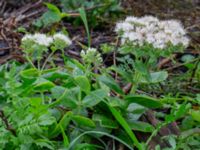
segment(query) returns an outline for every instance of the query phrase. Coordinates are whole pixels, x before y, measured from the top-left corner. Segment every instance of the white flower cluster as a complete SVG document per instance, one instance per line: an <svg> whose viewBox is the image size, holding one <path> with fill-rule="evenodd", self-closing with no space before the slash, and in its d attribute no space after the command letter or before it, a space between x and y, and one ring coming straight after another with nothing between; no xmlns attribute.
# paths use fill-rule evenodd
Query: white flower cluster
<svg viewBox="0 0 200 150"><path fill-rule="evenodd" d="M146 16L139 18L130 16L125 19L125 21L117 23L115 29L115 31L121 35L121 40L122 44L126 43L127 41L131 42L135 45L143 46L145 43L152 44L154 48L157 48L162 49L167 48L169 43L170 43L174 46L181 44L186 48L189 44L190 39L186 36L186 32L180 22L176 20L165 20L161 21L157 18L152 16Z"/></svg>
<svg viewBox="0 0 200 150"><path fill-rule="evenodd" d="M37 33L35 34L29 34L25 35L22 39L22 42L24 42L28 40L31 41L35 42L36 44L48 47L49 46L55 41L53 40L57 40L58 39L63 41L66 45L70 45L72 43L68 36L65 35L61 33L57 33L54 35L52 36L54 37L48 36L45 34Z"/></svg>
<svg viewBox="0 0 200 150"><path fill-rule="evenodd" d="M53 38L55 40L59 40L63 41L66 45L71 45L72 42L67 35L66 37L65 35L61 33L58 33L54 35Z"/></svg>
<svg viewBox="0 0 200 150"><path fill-rule="evenodd" d="M86 51L82 50L81 52L81 56L86 63L91 63L98 64L102 63L103 60L102 59L101 55L97 50L96 48L88 48Z"/></svg>

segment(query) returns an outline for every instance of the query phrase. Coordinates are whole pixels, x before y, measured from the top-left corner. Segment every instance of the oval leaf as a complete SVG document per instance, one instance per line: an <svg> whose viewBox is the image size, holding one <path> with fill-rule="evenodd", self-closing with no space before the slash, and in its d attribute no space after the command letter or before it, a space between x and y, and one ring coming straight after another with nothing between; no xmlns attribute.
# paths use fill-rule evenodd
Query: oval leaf
<svg viewBox="0 0 200 150"><path fill-rule="evenodd" d="M89 94L90 90L91 90L91 86L89 81L87 77L83 76L79 76L75 78L76 83L81 89L83 91L87 94Z"/></svg>
<svg viewBox="0 0 200 150"><path fill-rule="evenodd" d="M127 105L127 106L132 103L136 103L146 107L149 108L153 108L151 109L158 108L162 107L162 103L155 99L147 96L130 95L129 95L125 97L125 98Z"/></svg>
<svg viewBox="0 0 200 150"><path fill-rule="evenodd" d="M89 118L82 116L78 115L74 115L72 118L72 120L76 122L77 124L81 126L94 128L96 126L94 122Z"/></svg>
<svg viewBox="0 0 200 150"><path fill-rule="evenodd" d="M84 98L82 103L83 103L84 106L88 107L92 107L96 105L101 101L103 101L103 100L108 94L105 90L101 89L93 91L91 93Z"/></svg>
<svg viewBox="0 0 200 150"><path fill-rule="evenodd" d="M124 94L122 90L119 85L118 85L114 79L106 76L101 76L97 79L106 85L112 90L122 95Z"/></svg>

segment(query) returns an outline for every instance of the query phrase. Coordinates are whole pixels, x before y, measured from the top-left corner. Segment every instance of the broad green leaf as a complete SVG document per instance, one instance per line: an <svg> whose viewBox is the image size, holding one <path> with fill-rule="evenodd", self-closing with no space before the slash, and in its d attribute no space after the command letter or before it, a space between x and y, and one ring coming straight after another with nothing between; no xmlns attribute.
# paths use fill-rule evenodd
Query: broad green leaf
<svg viewBox="0 0 200 150"><path fill-rule="evenodd" d="M94 122L90 119L86 117L78 115L73 115L72 118L72 120L76 122L77 124L78 125L86 127L89 127L94 128L96 126Z"/></svg>
<svg viewBox="0 0 200 150"><path fill-rule="evenodd" d="M117 121L116 123L113 119L112 121L112 118L108 118L107 116L99 114L94 114L93 113L92 120L97 121L99 122L101 127L108 128L117 129L118 127Z"/></svg>
<svg viewBox="0 0 200 150"><path fill-rule="evenodd" d="M167 79L168 75L169 74L165 71L158 71L160 72L156 72L150 73L151 83L156 83L161 82Z"/></svg>
<svg viewBox="0 0 200 150"><path fill-rule="evenodd" d="M39 125L45 126L53 124L56 120L55 118L48 114L43 114L45 115L40 116L38 120Z"/></svg>
<svg viewBox="0 0 200 150"><path fill-rule="evenodd" d="M53 70L45 70L42 75L42 77L46 79L51 81L55 81L57 79L67 79L71 76L69 74L64 72L64 71L57 70L51 69Z"/></svg>
<svg viewBox="0 0 200 150"><path fill-rule="evenodd" d="M99 77L98 80L106 85L112 90L113 90L118 93L122 95L124 94L121 88L120 87L113 78L107 76L103 76L103 75Z"/></svg>
<svg viewBox="0 0 200 150"><path fill-rule="evenodd" d="M169 74L165 71L161 71L157 72L154 72L150 73L150 76L148 80L144 78L141 79L141 83L157 83L162 82L167 79L168 75Z"/></svg>
<svg viewBox="0 0 200 150"><path fill-rule="evenodd" d="M42 98L38 97L32 97L34 98L30 98L30 104L33 106L37 107L41 105L42 103Z"/></svg>
<svg viewBox="0 0 200 150"><path fill-rule="evenodd" d="M50 108L54 107L58 105L62 105L66 107L75 108L77 107L77 92L79 92L79 88L74 88L68 89L64 87L60 86L56 86L51 89L51 90L53 98L57 99L49 105Z"/></svg>
<svg viewBox="0 0 200 150"><path fill-rule="evenodd" d="M187 104L181 104L179 108L178 109L174 114L175 119L179 119L186 114L191 105L189 103Z"/></svg>
<svg viewBox="0 0 200 150"><path fill-rule="evenodd" d="M158 108L162 107L162 103L157 100L157 99L146 96L133 95L129 95L125 97L125 100L127 104L127 106L132 103L136 103L146 107L148 108L155 109L153 108Z"/></svg>
<svg viewBox="0 0 200 150"><path fill-rule="evenodd" d="M59 14L61 13L59 9L56 5L49 3L45 2L47 3L43 3L48 7L48 9Z"/></svg>
<svg viewBox="0 0 200 150"><path fill-rule="evenodd" d="M65 93L66 89L65 87L60 86L56 86L51 89L52 96L54 99L58 99ZM64 95L63 97L65 97Z"/></svg>
<svg viewBox="0 0 200 150"><path fill-rule="evenodd" d="M130 127L126 121L122 116L115 108L108 105L109 108L111 112L115 118L124 129L126 132L130 137L135 146L140 150L142 150L142 146L139 142L135 135L132 131Z"/></svg>
<svg viewBox="0 0 200 150"><path fill-rule="evenodd" d="M122 76L122 78L126 79L127 81L132 82L132 74L129 73L120 68L113 66L109 68L109 69L113 70Z"/></svg>
<svg viewBox="0 0 200 150"><path fill-rule="evenodd" d="M176 120L181 118L185 113L186 115L186 113L188 110L190 106L190 104L182 104L177 108L176 112L175 110L170 113L170 114L165 116L165 122L171 123L172 122L176 121Z"/></svg>
<svg viewBox="0 0 200 150"><path fill-rule="evenodd" d="M49 134L51 138L54 138L59 135L62 131L61 129L65 130L67 126L70 122L71 120L72 112L70 111L68 112L66 112L66 113L62 118L60 121L52 131L53 132L49 132L51 133Z"/></svg>
<svg viewBox="0 0 200 150"><path fill-rule="evenodd" d="M149 73L147 67L143 62L139 61L135 61L134 64L135 69L136 71L141 73L143 75L148 75Z"/></svg>
<svg viewBox="0 0 200 150"><path fill-rule="evenodd" d="M58 7L54 5L49 3L44 3L47 5L48 9L48 11L43 14L34 24L38 27L42 27L42 26L46 27L53 24L58 22L61 21L63 15L60 11Z"/></svg>
<svg viewBox="0 0 200 150"><path fill-rule="evenodd" d="M113 107L120 107L118 108L126 109L126 105L125 101L117 97L107 97L109 105Z"/></svg>
<svg viewBox="0 0 200 150"><path fill-rule="evenodd" d="M190 113L193 119L196 121L200 122L200 111L198 110L190 110Z"/></svg>
<svg viewBox="0 0 200 150"><path fill-rule="evenodd" d="M83 76L79 76L75 77L76 84L80 87L82 91L83 91L87 94L89 94L90 90L91 90L91 86L89 81L87 77Z"/></svg>
<svg viewBox="0 0 200 150"><path fill-rule="evenodd" d="M53 150L56 148L54 147L52 142L46 139L38 139L34 140L34 142L35 144L43 149L49 148L47 149L52 150Z"/></svg>
<svg viewBox="0 0 200 150"><path fill-rule="evenodd" d="M101 89L100 89L90 92L90 94L85 97L82 102L85 107L92 107L96 105L100 102L104 100L104 99L108 94L105 90Z"/></svg>
<svg viewBox="0 0 200 150"><path fill-rule="evenodd" d="M153 132L155 130L153 126L150 124L145 122L137 121L128 121L128 123L131 129L134 130L144 132Z"/></svg>
<svg viewBox="0 0 200 150"><path fill-rule="evenodd" d="M40 91L47 91L54 87L56 85L54 83L50 81L43 78L38 78L34 83L34 89Z"/></svg>
<svg viewBox="0 0 200 150"><path fill-rule="evenodd" d="M196 58L192 55L188 54L185 55L184 54L181 58L182 61L188 63L186 62L190 62Z"/></svg>
<svg viewBox="0 0 200 150"><path fill-rule="evenodd" d="M33 68L29 69L27 69L20 72L20 75L24 78L30 79L38 77L39 73L39 71L37 69Z"/></svg>
<svg viewBox="0 0 200 150"><path fill-rule="evenodd" d="M136 103L131 103L131 105L130 103L126 109L125 109L127 113L127 117L131 120L137 120L146 112L148 108L145 107Z"/></svg>

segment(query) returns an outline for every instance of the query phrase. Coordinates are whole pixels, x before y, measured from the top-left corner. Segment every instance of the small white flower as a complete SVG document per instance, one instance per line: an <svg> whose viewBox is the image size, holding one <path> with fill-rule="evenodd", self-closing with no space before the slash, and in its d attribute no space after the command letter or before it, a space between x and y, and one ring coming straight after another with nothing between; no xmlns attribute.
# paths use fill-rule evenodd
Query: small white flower
<svg viewBox="0 0 200 150"><path fill-rule="evenodd" d="M81 51L80 55L83 56L87 55L86 54L84 50L81 50Z"/></svg>
<svg viewBox="0 0 200 150"><path fill-rule="evenodd" d="M129 32L131 33L127 33L127 35L124 35L131 41L142 41L143 39L143 38L142 34L134 32Z"/></svg>
<svg viewBox="0 0 200 150"><path fill-rule="evenodd" d="M37 33L33 35L33 38L35 42L36 43L40 45L43 45L49 47L47 46L51 46L49 45L53 42L53 38L52 37L48 37L48 36L44 34Z"/></svg>
<svg viewBox="0 0 200 150"><path fill-rule="evenodd" d="M88 48L87 51L87 53L96 53L97 51L97 49L95 48Z"/></svg>
<svg viewBox="0 0 200 150"><path fill-rule="evenodd" d="M154 41L153 46L156 48L162 49L165 48L165 44L163 43L158 43L160 42L156 43Z"/></svg>
<svg viewBox="0 0 200 150"><path fill-rule="evenodd" d="M151 33L149 34L147 34L146 37L146 42L150 44L155 42L156 40L153 34Z"/></svg>
<svg viewBox="0 0 200 150"><path fill-rule="evenodd" d="M116 32L125 31L130 31L134 29L134 26L127 22L120 22L118 23L117 24L115 30Z"/></svg>
<svg viewBox="0 0 200 150"><path fill-rule="evenodd" d="M54 40L58 39L63 41L66 45L70 45L72 42L69 37L61 33L56 33L53 37Z"/></svg>
<svg viewBox="0 0 200 150"><path fill-rule="evenodd" d="M147 26L149 24L152 23L157 23L159 21L158 18L151 16L145 16L141 18L140 17L140 21L144 22Z"/></svg>
<svg viewBox="0 0 200 150"><path fill-rule="evenodd" d="M125 21L126 22L130 22L131 23L132 22L133 23L138 21L138 18L133 16L130 16L126 18Z"/></svg>
<svg viewBox="0 0 200 150"><path fill-rule="evenodd" d="M185 47L188 47L189 45L190 39L187 37L183 37L182 40L182 42Z"/></svg>

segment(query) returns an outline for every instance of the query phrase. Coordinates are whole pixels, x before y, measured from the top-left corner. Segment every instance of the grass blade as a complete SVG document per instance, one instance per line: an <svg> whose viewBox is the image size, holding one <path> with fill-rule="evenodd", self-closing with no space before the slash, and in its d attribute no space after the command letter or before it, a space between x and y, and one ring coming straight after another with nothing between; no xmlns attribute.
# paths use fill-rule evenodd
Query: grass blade
<svg viewBox="0 0 200 150"><path fill-rule="evenodd" d="M135 135L132 131L128 124L118 111L114 108L112 107L108 104L107 104L110 110L115 118L120 124L122 126L126 132L130 137L136 147L140 150L141 150L143 149L141 144L139 142Z"/></svg>
<svg viewBox="0 0 200 150"><path fill-rule="evenodd" d="M91 45L91 39L89 30L87 18L86 13L84 8L79 8L79 10L80 16L83 22L87 33L88 43L88 47L92 46Z"/></svg>

